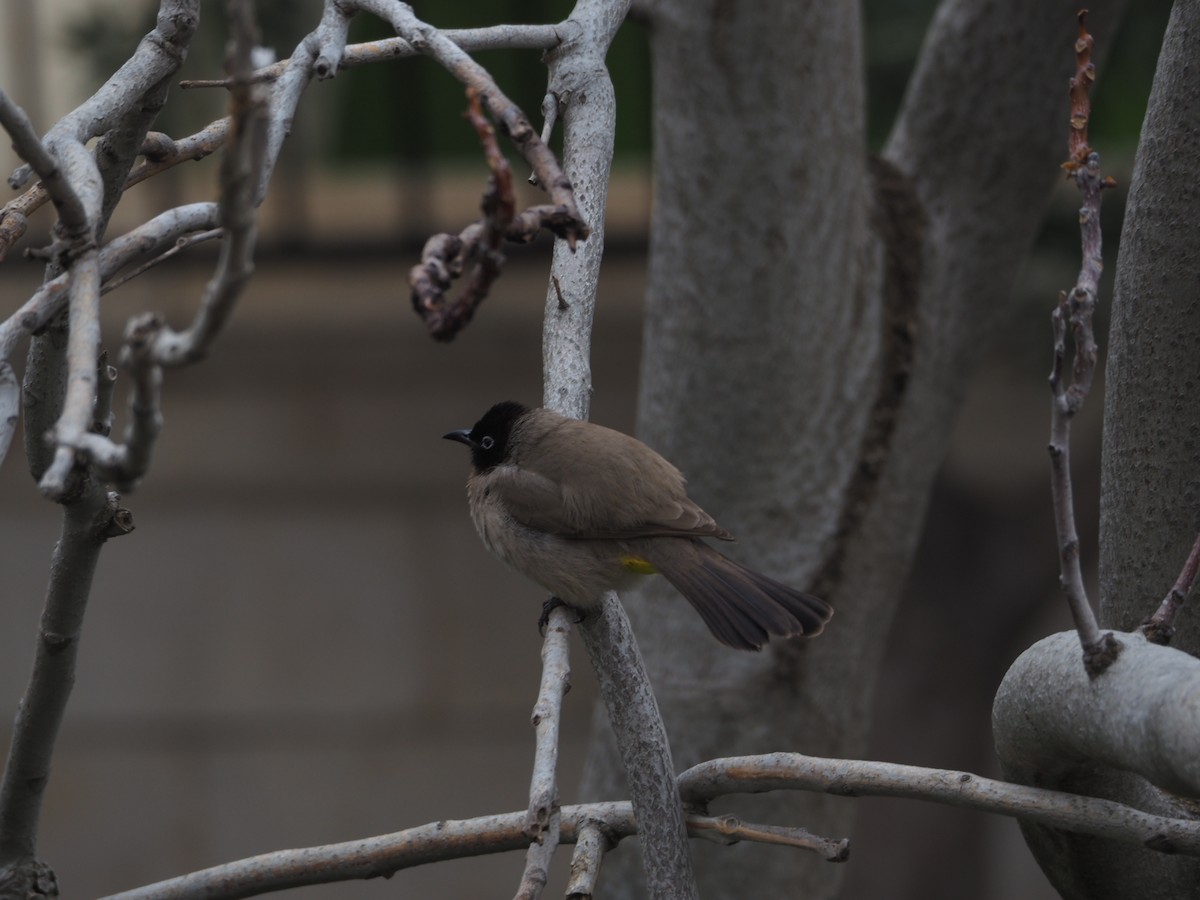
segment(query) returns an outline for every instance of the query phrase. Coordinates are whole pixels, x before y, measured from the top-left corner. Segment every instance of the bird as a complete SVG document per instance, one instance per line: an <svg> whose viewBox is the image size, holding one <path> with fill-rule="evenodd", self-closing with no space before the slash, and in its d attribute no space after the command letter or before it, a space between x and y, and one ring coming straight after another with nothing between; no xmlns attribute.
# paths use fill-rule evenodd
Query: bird
<svg viewBox="0 0 1200 900"><path fill-rule="evenodd" d="M585 613L598 607L606 591L627 589L646 575L661 574L689 601L717 640L734 649L759 650L772 637L813 636L821 632L834 611L825 601L756 572L716 550L705 539L733 541L734 536L687 496L684 475L661 455L636 438L609 428L512 401L495 403L471 428L451 431L442 436L470 447L472 471L466 483L470 514L484 545L498 558L550 592L552 598Z"/></svg>

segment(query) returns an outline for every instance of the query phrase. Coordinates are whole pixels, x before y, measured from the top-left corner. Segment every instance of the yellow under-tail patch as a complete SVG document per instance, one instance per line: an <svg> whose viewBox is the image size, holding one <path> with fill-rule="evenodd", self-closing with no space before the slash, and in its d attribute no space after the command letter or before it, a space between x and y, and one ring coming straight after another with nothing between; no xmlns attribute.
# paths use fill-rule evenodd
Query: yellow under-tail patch
<svg viewBox="0 0 1200 900"><path fill-rule="evenodd" d="M657 574L658 570L648 561L643 558L635 556L626 556L621 559L622 566L629 571L637 574L650 575Z"/></svg>

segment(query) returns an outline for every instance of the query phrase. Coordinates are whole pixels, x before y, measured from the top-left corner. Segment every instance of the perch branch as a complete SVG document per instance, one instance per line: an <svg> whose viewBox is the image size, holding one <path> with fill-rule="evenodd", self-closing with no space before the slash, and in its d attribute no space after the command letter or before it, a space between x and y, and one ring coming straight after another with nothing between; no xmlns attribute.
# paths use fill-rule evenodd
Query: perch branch
<svg viewBox="0 0 1200 900"><path fill-rule="evenodd" d="M1097 352L1092 319L1098 295L1098 283L1102 266L1100 216L1101 189L1112 185L1111 179L1101 178L1099 156L1087 144L1090 86L1096 77L1091 57L1092 39L1085 26L1086 11L1080 11L1080 35L1076 43L1077 69L1070 86L1071 108L1068 147L1069 158L1063 166L1079 187L1083 198L1079 215L1083 260L1077 283L1070 292L1061 292L1052 316L1054 355L1049 383L1052 392L1050 454L1053 502L1060 561L1060 582L1067 598L1083 650L1084 663L1090 675L1096 676L1111 664L1120 647L1108 632L1101 634L1084 587L1075 517L1070 465L1070 428L1073 417L1082 408L1094 378ZM1066 339L1069 330L1074 349L1069 380L1065 379Z"/></svg>
<svg viewBox="0 0 1200 900"><path fill-rule="evenodd" d="M527 835L532 840L540 842L548 827L551 818L559 806L559 795L556 779L557 760L563 699L570 688L569 646L570 618L565 608L560 606L551 611L546 630L542 653L543 672L539 692L532 719L536 735L536 749L530 789L530 803L526 825Z"/></svg>
<svg viewBox="0 0 1200 900"><path fill-rule="evenodd" d="M694 766L679 777L679 791L693 803L704 804L722 795L780 790L817 791L839 796L891 796L927 801L1057 825L1066 830L1099 835L1161 852L1200 856L1200 822L1151 815L1118 803L991 780L970 773L868 761L828 759L779 752L767 755L713 760ZM229 900L298 886L389 876L398 870L428 863L520 849L527 845L524 811L463 820L440 821L388 835L317 847L279 851L229 863L115 895L105 900ZM590 845L576 851L568 897L589 897L603 853L618 841L639 832L630 802L608 802L562 807L562 843ZM847 859L846 841L806 840L801 830L743 822L732 816L713 817L692 812L685 819L691 836L715 838L722 843L751 840L812 850L833 863Z"/></svg>
<svg viewBox="0 0 1200 900"><path fill-rule="evenodd" d="M516 895L517 900L537 900L545 886L551 861L559 842L561 818L556 774L562 705L564 697L570 688L569 649L570 622L566 609L561 606L551 610L545 633L542 652L543 673L532 720L536 735L535 758L531 780L530 801L525 823L525 832L531 843L528 849L524 873Z"/></svg>
<svg viewBox="0 0 1200 900"><path fill-rule="evenodd" d="M317 847L278 851L229 863L111 895L103 900L232 900L295 887L389 876L400 870L430 863L522 849L528 843L524 831L525 812L513 812L464 820L445 820L382 836ZM562 843L575 845L582 836L591 838L599 828L601 843L614 843L639 832L632 805L627 802L606 802L562 807ZM698 835L720 827L714 818L701 815L688 815L687 823ZM762 826L747 827L745 839L754 840Z"/></svg>
<svg viewBox="0 0 1200 900"><path fill-rule="evenodd" d="M587 419L591 390L589 351L603 248L604 210L610 178L615 125L615 100L604 57L628 9L628 2L606 3L599 0L579 0L566 24L572 37L547 55L550 77L547 91L561 103L564 168L572 182L589 186L580 199L583 215L593 226L592 236L577 253L568 241L556 240L544 309L543 332L544 406L565 415ZM614 593L603 596L599 612L587 615L579 626L613 728L640 829L638 844L649 896L658 900L695 898L697 893L667 732L626 613ZM548 185L543 172L533 166L540 183Z"/></svg>

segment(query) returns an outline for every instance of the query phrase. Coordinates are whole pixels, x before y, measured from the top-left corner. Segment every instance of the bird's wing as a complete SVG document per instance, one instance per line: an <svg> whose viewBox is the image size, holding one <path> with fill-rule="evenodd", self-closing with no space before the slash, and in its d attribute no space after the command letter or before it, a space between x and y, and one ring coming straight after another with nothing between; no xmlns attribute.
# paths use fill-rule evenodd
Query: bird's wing
<svg viewBox="0 0 1200 900"><path fill-rule="evenodd" d="M683 476L670 463L638 441L611 430L606 441L594 441L596 427L569 421L540 437L544 450L552 451L558 442L569 441L573 453L542 452L539 464L503 465L494 469L490 486L514 519L532 528L568 537L618 540L659 535L706 536L732 540L732 535L687 496ZM586 470L555 464L554 460L586 460Z"/></svg>

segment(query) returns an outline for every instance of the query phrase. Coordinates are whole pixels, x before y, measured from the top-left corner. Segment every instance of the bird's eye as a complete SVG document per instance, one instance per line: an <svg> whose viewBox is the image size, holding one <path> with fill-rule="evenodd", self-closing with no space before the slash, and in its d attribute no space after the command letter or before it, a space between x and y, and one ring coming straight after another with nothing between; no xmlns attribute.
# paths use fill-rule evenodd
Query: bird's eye
<svg viewBox="0 0 1200 900"><path fill-rule="evenodd" d="M486 435L481 438L479 443L481 448L485 450L490 450L495 444L494 438L489 435Z"/></svg>

